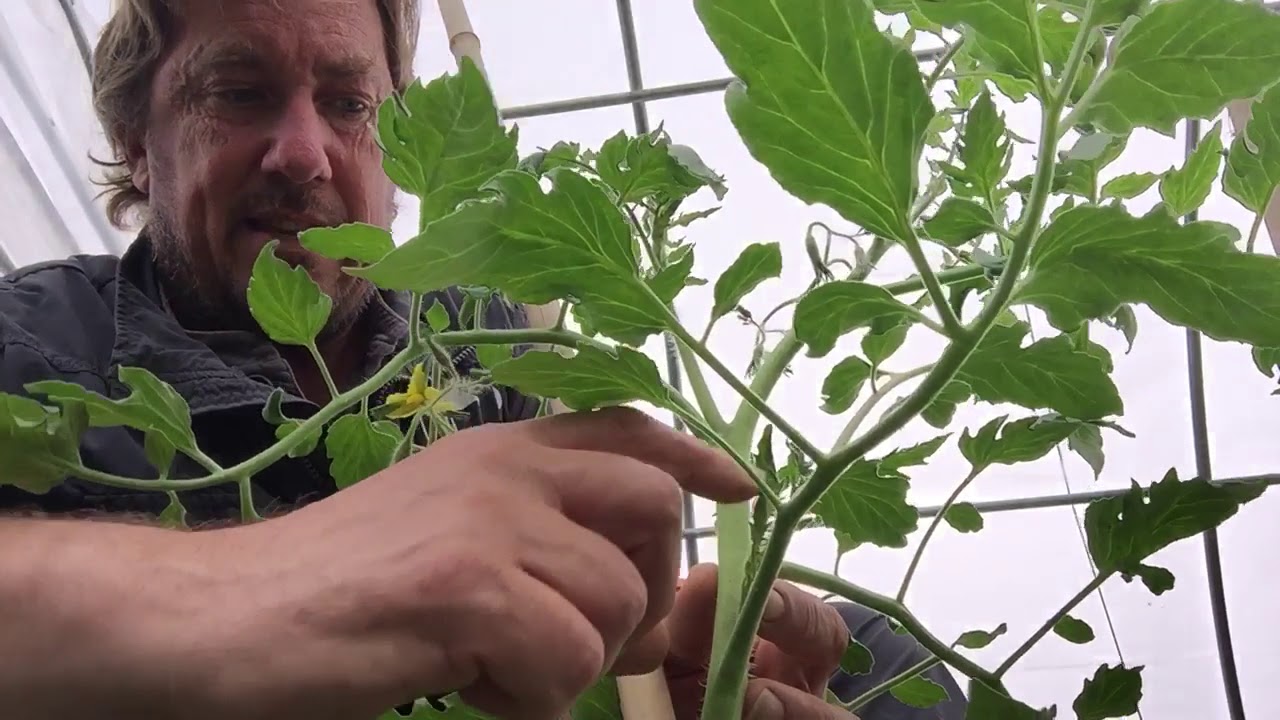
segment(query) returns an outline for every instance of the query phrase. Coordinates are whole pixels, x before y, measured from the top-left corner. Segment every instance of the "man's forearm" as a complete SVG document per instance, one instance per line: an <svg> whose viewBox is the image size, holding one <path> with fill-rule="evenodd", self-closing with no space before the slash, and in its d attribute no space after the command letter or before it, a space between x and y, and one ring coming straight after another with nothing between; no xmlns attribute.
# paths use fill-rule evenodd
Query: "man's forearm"
<svg viewBox="0 0 1280 720"><path fill-rule="evenodd" d="M23 720L62 718L179 717L182 698L199 689L197 659L208 654L197 647L181 647L200 633L191 631L212 598L208 570L191 550L195 535L136 525L95 521L0 518L0 706Z"/></svg>

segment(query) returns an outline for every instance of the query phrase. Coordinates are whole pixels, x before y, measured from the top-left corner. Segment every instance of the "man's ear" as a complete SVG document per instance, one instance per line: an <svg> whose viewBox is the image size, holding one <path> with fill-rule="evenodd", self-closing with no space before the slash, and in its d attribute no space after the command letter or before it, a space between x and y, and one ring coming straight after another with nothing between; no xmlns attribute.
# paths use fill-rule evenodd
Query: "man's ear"
<svg viewBox="0 0 1280 720"><path fill-rule="evenodd" d="M127 145L126 154L126 161L130 169L130 173L133 185L141 193L149 196L149 167L147 153L143 143L132 141Z"/></svg>

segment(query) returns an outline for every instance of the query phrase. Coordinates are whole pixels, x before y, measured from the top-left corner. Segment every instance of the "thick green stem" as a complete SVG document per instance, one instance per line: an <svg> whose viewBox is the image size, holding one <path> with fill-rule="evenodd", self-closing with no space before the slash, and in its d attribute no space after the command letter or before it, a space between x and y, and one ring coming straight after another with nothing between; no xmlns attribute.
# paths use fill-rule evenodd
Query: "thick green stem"
<svg viewBox="0 0 1280 720"><path fill-rule="evenodd" d="M900 385L928 372L933 366L926 365L896 375L879 387L855 413L850 419L834 443L832 452L835 452L849 442L853 435L866 419L877 404L887 397Z"/></svg>
<svg viewBox="0 0 1280 720"><path fill-rule="evenodd" d="M944 519L946 513L982 470L975 467L954 490L934 516L911 560L896 597L897 602L904 602L908 589L924 553L925 549L939 526Z"/></svg>
<svg viewBox="0 0 1280 720"><path fill-rule="evenodd" d="M1246 252L1250 253L1254 252L1255 244L1265 217L1265 212L1259 212L1256 215L1249 233L1246 246Z"/></svg>
<svg viewBox="0 0 1280 720"><path fill-rule="evenodd" d="M873 687L860 695L845 705L848 710L855 713L879 696L906 681L927 671L942 662L940 658L934 657L929 657L922 660L895 676Z"/></svg>
<svg viewBox="0 0 1280 720"><path fill-rule="evenodd" d="M234 466L216 471L199 478L180 480L153 480L128 478L106 473L65 461L58 461L58 466L70 475L103 485L128 489L152 491L182 491L199 489L250 478L281 459L340 414L398 376L401 371L423 350L411 344L396 355L373 376L346 392L339 395L283 438L258 454Z"/></svg>
<svg viewBox="0 0 1280 720"><path fill-rule="evenodd" d="M1096 576L1079 592L1074 596L1006 659L993 674L998 682L1040 639L1046 635L1073 609L1086 599L1112 576L1113 572L1105 572Z"/></svg>
<svg viewBox="0 0 1280 720"><path fill-rule="evenodd" d="M720 412L711 393L697 356L689 346L674 337L670 340L675 344L684 370L687 383L692 390L699 409L707 424L718 433L724 433L727 429L727 424Z"/></svg>
<svg viewBox="0 0 1280 720"><path fill-rule="evenodd" d="M306 346L318 368L331 398L335 397L340 393L325 360L314 341Z"/></svg>
<svg viewBox="0 0 1280 720"><path fill-rule="evenodd" d="M237 478L242 521L246 523L257 522L262 520L253 503L251 478L248 474Z"/></svg>
<svg viewBox="0 0 1280 720"><path fill-rule="evenodd" d="M807 455L816 460L824 457L824 453L811 442L796 428L773 409L763 398L747 385L713 353L702 343L695 338L673 318L670 329L678 339L685 344L759 413L774 423L775 427ZM750 435L745 442L750 443Z"/></svg>
<svg viewBox="0 0 1280 720"><path fill-rule="evenodd" d="M420 428L422 419L422 413L417 413L412 418L407 432L398 444L392 455L391 462L393 464L400 462L409 456L411 448L414 446L414 439Z"/></svg>
<svg viewBox="0 0 1280 720"><path fill-rule="evenodd" d="M781 579L831 593L880 613L894 620L931 653L967 676L998 686L999 678L933 635L906 607L892 599L823 572L791 563L784 563L779 574Z"/></svg>
<svg viewBox="0 0 1280 720"><path fill-rule="evenodd" d="M941 285L922 248L919 240L913 232L909 232L903 243L916 268L918 274L939 315L944 335L955 340L964 334L964 328L948 302Z"/></svg>

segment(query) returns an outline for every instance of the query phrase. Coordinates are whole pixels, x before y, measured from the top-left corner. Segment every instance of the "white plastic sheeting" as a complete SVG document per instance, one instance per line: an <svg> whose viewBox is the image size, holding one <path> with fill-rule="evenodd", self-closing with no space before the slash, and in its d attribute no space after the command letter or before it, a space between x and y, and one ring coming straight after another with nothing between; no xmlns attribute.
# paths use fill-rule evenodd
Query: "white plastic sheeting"
<svg viewBox="0 0 1280 720"><path fill-rule="evenodd" d="M60 0L6 0L0 8L0 252L16 266L74 252L120 251L131 235L108 228L90 180L98 170L87 156L106 152L91 112L85 68ZM1226 711L1199 539L1173 546L1154 560L1177 574L1176 589L1154 598L1141 585L1112 581L1077 611L1099 632L1096 642L1078 647L1049 636L1010 674L1010 687L1030 701L1058 704L1064 718L1083 680L1103 661L1145 666L1144 717L1162 720L1226 718ZM990 514L983 532L961 537L944 527L926 555L908 602L942 638L1007 622L1010 634L975 656L994 664L1089 580L1091 572L1079 527L1083 508L1059 507ZM1116 358L1115 378L1126 401L1122 423L1138 437L1107 436L1107 465L1100 479L1074 454L1053 455L1037 463L991 469L969 491L968 500L1003 499L1110 488L1155 481L1172 466L1185 478L1195 474L1185 333L1140 311L1138 340L1130 351L1118 333L1099 333ZM509 106L626 90L627 81L614 4L591 0L518 3L501 0L473 0L469 5L499 102ZM786 195L738 141L717 94L651 102L649 115L728 177L731 190L720 213L689 231L698 241L696 275L713 279L751 242L780 240L793 248L782 279L765 284L748 305L762 311L796 294L808 281L809 267L798 253L805 226L815 218L843 225L829 210L807 207ZM1280 655L1274 651L1280 593L1274 549L1280 542L1280 489L1248 507L1221 532L1223 563L1236 657L1249 718L1280 718ZM1245 347L1204 341L1207 406L1214 475L1224 477L1280 471L1280 399L1269 395L1275 385L1254 368ZM650 85L718 78L726 73L686 0L648 0L635 5L643 74ZM857 346L847 338L826 361L803 360L773 395L780 412L822 444L833 441L844 421L817 410L824 369ZM520 120L523 153L564 138L595 146L620 129L633 130L630 107L622 106ZM845 557L841 575L890 594L895 591L911 551L863 549ZM1184 140L1140 132L1106 176L1135 171L1159 171L1182 162ZM952 443L915 474L911 500L922 506L939 503L965 473L965 463ZM431 4L426 3L419 74L435 77L453 64ZM753 338L749 329L724 321L712 338L713 349L736 368L745 364ZM836 547L829 533L815 529L799 536L792 558L819 567L831 567ZM926 334L912 337L890 365L902 371L928 361L939 344ZM107 0L79 0L68 4L91 44L107 12ZM1202 214L1248 229L1250 216L1217 189ZM710 306L710 293L689 291L680 301L679 311L699 328ZM961 411L955 426L975 427L998 414L1022 415L1017 408L980 406ZM1006 105L1011 128L1025 137L1036 137L1035 107ZM907 258L893 253L879 277L902 277L910 272ZM933 429L917 424L898 441L903 445L932 437ZM1140 212L1158 199L1151 191L1133 203ZM722 383L713 383L716 394L728 402L733 395ZM711 524L710 509L700 504L698 524ZM703 559L714 558L714 540L701 545ZM1024 153L1013 173L1026 174L1030 160ZM660 361L660 346L655 341L647 349ZM1265 233L1258 246L1270 252Z"/></svg>

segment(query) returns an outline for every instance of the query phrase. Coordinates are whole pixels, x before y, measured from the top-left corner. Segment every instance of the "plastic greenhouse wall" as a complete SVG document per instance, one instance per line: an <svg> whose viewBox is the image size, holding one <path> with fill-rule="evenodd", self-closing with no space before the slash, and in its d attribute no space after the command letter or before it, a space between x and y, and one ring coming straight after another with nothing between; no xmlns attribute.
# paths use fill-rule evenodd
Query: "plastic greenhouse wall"
<svg viewBox="0 0 1280 720"><path fill-rule="evenodd" d="M1116 357L1115 380L1127 402L1123 423L1137 438L1108 441L1106 468L1098 481L1083 460L1060 451L1038 462L990 469L965 497L988 511L985 531L972 535L943 534L932 543L909 600L915 613L942 636L1007 622L1013 635L1027 632L1093 575L1080 527L1084 503L1096 494L1152 482L1171 465L1184 477L1240 478L1280 472L1280 400L1270 395L1274 383L1255 370L1246 347L1200 339L1138 310L1139 332L1131 351L1117 334L1099 338ZM540 3L470 0L469 11L482 42L487 71L507 120L520 124L522 154L564 139L595 147L619 130L646 131L660 124L727 177L730 189L721 211L694 230L699 252L695 275L715 278L748 243L773 240L800 242L811 220L848 225L824 208L808 207L785 194L743 147L724 112L720 94L728 74L686 0L550 0ZM1009 677L1010 687L1028 701L1067 707L1087 675L1102 661L1145 665L1143 714L1161 720L1267 719L1280 717L1280 654L1273 650L1280 599L1273 548L1280 546L1280 494L1270 493L1244 509L1217 534L1178 543L1155 558L1179 577L1175 590L1155 598L1139 585L1110 582L1077 611L1098 631L1099 641L1083 646L1045 641ZM86 54L109 11L109 0L8 0L0 3L0 215L7 223L0 240L0 270L79 252L120 252L132 238L105 223L89 156L107 154L90 107ZM1107 176L1177 164L1211 123L1192 123L1172 138L1140 130ZM821 372L787 377L775 392L777 408L818 442L832 441L840 427L817 409ZM846 555L839 572L867 587L893 593L911 553L870 547ZM910 500L924 509L941 502L967 466L954 447L947 447L914 477ZM431 78L454 68L432 3L425 3L418 74ZM709 503L689 503L687 560L715 560ZM828 531L811 529L793 542L792 559L824 569L833 566L836 544ZM808 267L791 266L755 296L762 306L793 296L809 280ZM710 347L724 358L746 357L752 345L751 329L723 324ZM1252 217L1216 188L1200 216L1247 227ZM1037 107L1003 102L1011 130L1034 137ZM956 421L974 428L1003 411L986 405L962 409ZM906 361L935 352L934 338L914 339L899 353ZM680 300L680 313L704 314L710 294L688 293ZM417 221L406 206L395 231L399 238ZM898 440L904 444L932 436L926 429L906 430ZM1130 206L1140 213L1158 200L1153 189ZM885 262L885 275L910 273L909 262ZM645 350L665 368L664 346L655 340ZM727 387L712 386L722 400L735 397ZM1224 140L1231 141L1232 124L1224 117Z"/></svg>

